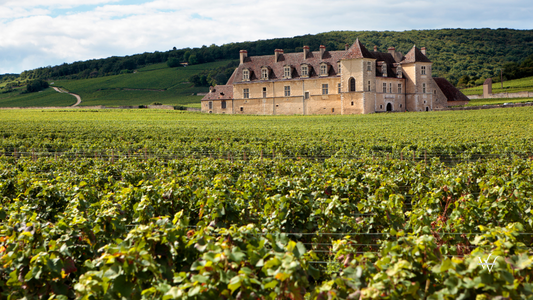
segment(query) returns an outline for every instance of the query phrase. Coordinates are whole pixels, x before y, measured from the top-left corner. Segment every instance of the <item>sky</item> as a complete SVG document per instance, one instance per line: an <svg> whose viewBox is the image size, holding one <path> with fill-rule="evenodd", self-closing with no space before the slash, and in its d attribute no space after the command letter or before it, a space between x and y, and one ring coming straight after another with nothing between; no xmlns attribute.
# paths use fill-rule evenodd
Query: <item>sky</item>
<svg viewBox="0 0 533 300"><path fill-rule="evenodd" d="M245 0L172 0L0 0L0 74L15 73L42 67L113 56L121 56L180 48L208 46L212 44L221 45L234 42L252 41L333 31L344 31L379 30L399 31L419 29L466 28L494 28L533 29L533 0L508 0L504 1L484 0L416 0L412 1L396 0Z"/></svg>

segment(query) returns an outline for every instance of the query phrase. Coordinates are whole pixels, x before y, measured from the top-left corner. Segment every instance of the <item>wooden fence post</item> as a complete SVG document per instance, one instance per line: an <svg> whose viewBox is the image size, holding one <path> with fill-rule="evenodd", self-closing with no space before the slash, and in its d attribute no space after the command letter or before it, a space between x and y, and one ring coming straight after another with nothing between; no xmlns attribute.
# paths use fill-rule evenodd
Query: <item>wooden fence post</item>
<svg viewBox="0 0 533 300"><path fill-rule="evenodd" d="M263 160L263 149L261 149L260 158L262 162Z"/></svg>

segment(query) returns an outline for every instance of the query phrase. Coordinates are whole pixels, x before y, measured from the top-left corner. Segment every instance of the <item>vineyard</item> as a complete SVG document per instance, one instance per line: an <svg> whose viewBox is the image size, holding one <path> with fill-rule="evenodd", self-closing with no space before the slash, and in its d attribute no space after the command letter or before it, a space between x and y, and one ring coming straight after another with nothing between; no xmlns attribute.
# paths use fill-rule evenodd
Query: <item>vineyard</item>
<svg viewBox="0 0 533 300"><path fill-rule="evenodd" d="M0 111L0 299L426 299L533 299L533 136L532 107L495 110L350 116L241 116L209 115L171 111Z"/></svg>

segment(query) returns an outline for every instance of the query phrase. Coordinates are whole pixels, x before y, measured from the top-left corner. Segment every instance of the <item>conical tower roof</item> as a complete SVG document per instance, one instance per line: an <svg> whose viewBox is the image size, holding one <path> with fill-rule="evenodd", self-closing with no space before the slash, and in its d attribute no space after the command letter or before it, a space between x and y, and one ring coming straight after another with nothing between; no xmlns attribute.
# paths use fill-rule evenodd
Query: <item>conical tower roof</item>
<svg viewBox="0 0 533 300"><path fill-rule="evenodd" d="M343 59L368 58L373 58L370 52L360 43L359 39L357 39L354 43L346 52L342 58Z"/></svg>

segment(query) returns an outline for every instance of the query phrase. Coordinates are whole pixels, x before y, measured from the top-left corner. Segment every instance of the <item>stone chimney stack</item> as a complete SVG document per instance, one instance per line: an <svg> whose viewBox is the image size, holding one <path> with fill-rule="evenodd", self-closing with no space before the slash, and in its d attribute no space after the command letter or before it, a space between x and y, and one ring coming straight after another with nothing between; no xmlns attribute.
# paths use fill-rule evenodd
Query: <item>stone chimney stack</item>
<svg viewBox="0 0 533 300"><path fill-rule="evenodd" d="M324 54L326 50L326 46L322 45L320 45L320 58L323 59Z"/></svg>
<svg viewBox="0 0 533 300"><path fill-rule="evenodd" d="M374 52L377 52L378 51L378 47L376 46L374 46Z"/></svg>
<svg viewBox="0 0 533 300"><path fill-rule="evenodd" d="M285 52L281 49L275 49L275 62L277 63L279 60L279 56L283 54Z"/></svg>
<svg viewBox="0 0 533 300"><path fill-rule="evenodd" d="M309 46L303 46L303 48L304 60L308 58L309 50Z"/></svg>
<svg viewBox="0 0 533 300"><path fill-rule="evenodd" d="M247 50L240 50L240 64L243 64L245 59L247 56Z"/></svg>
<svg viewBox="0 0 533 300"><path fill-rule="evenodd" d="M422 47L421 50L422 54L426 55L426 47Z"/></svg>
<svg viewBox="0 0 533 300"><path fill-rule="evenodd" d="M396 50L395 52L395 47L389 47L388 49L388 53L390 54L394 57Z"/></svg>
<svg viewBox="0 0 533 300"><path fill-rule="evenodd" d="M350 45L349 44L345 44L345 51L347 51L348 50Z"/></svg>

